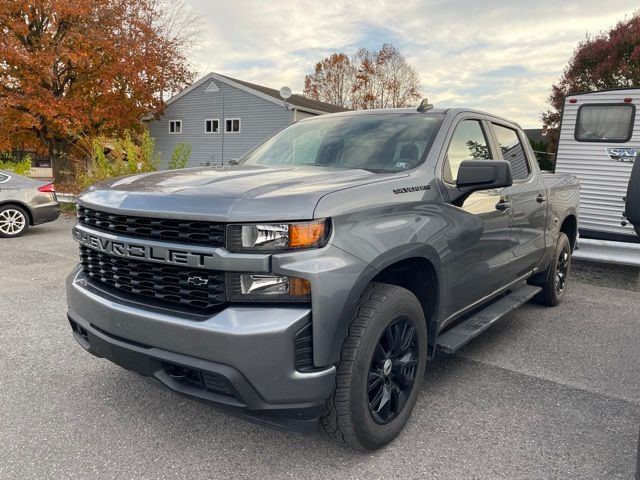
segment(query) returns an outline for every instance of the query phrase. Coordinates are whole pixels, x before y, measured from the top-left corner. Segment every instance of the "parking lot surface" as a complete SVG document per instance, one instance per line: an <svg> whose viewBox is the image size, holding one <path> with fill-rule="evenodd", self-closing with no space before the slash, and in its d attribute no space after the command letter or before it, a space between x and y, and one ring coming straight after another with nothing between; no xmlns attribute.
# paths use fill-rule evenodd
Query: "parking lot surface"
<svg viewBox="0 0 640 480"><path fill-rule="evenodd" d="M73 219L66 218L32 229L22 238L0 241L0 479L37 478L190 478L330 478L557 479L574 478L589 479L634 478L640 417L640 293L573 282L562 305L552 309L529 304L510 315L452 357L440 356L427 367L426 381L409 425L398 439L380 452L365 454L343 449L321 434L301 435L281 433L220 413L214 409L151 386L136 375L88 354L73 341L66 318L64 278L77 262L77 248L70 236Z"/></svg>

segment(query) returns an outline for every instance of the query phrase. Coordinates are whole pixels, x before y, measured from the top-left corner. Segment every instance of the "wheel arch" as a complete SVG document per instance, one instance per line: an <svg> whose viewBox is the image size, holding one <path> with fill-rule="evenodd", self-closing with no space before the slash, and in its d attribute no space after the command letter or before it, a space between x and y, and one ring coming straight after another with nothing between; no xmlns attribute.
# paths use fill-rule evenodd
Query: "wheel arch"
<svg viewBox="0 0 640 480"><path fill-rule="evenodd" d="M349 293L333 336L330 356L333 362L338 361L344 340L347 336L350 323L356 315L360 297L370 283L376 281L383 283L388 283L406 288L416 295L421 303L427 324L429 342L435 341L440 308L444 301L444 291L439 257L434 249L428 245L415 243L396 247L386 252L370 262L369 267L360 276ZM412 278L403 279L401 273L412 274L420 270L420 268L426 268L425 278L432 283L420 287L420 283Z"/></svg>
<svg viewBox="0 0 640 480"><path fill-rule="evenodd" d="M24 210L27 214L30 226L34 226L34 220L33 213L28 205L22 202L13 200L7 200L9 201L0 202L0 208L8 206L14 206L19 207Z"/></svg>
<svg viewBox="0 0 640 480"><path fill-rule="evenodd" d="M439 298L440 286L437 272L432 262L428 259L424 257L411 257L396 262L388 266L378 273L371 281L376 282L394 285L408 290L414 294L420 302L425 317L430 342L435 339L437 331L437 325L435 321L437 309L439 306Z"/></svg>
<svg viewBox="0 0 640 480"><path fill-rule="evenodd" d="M566 216L561 224L559 231L566 234L569 239L571 246L571 251L575 250L576 245L577 241L578 229L578 224L576 214L571 213Z"/></svg>

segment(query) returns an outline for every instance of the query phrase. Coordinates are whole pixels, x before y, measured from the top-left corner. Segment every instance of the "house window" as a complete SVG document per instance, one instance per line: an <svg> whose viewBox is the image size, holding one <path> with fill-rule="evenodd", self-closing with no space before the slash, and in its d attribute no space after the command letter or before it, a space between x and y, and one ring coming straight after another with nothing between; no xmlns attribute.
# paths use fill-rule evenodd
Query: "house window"
<svg viewBox="0 0 640 480"><path fill-rule="evenodd" d="M595 142L624 143L631 139L633 131L635 116L635 106L631 104L585 104L578 109L576 125L574 136L577 141L582 142Z"/></svg>
<svg viewBox="0 0 640 480"><path fill-rule="evenodd" d="M180 120L173 120L169 121L169 133L172 134L181 134L182 132L182 121Z"/></svg>
<svg viewBox="0 0 640 480"><path fill-rule="evenodd" d="M205 133L218 133L219 131L219 120L217 119L205 119Z"/></svg>
<svg viewBox="0 0 640 480"><path fill-rule="evenodd" d="M239 133L240 131L240 122L241 122L240 118L228 118L226 119L225 120L225 132L232 133Z"/></svg>

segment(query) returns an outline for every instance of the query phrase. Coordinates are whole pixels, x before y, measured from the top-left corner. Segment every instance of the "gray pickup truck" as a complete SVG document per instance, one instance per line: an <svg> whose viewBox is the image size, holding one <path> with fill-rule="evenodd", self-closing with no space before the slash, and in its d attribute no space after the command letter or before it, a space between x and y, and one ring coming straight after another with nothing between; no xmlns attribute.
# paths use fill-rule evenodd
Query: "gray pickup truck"
<svg viewBox="0 0 640 480"><path fill-rule="evenodd" d="M312 431L320 426L340 441L369 451L389 443L408 421L422 386L427 361L439 354L451 354L510 311L531 299L552 307L562 299L577 234L579 186L575 176L541 174L523 131L515 123L489 114L463 109L437 109L423 103L419 109L349 112L303 120L281 131L232 165L221 168L201 168L136 175L92 186L80 196L74 238L80 243L80 263L67 280L68 316L74 337L82 347L171 390L265 424L292 431Z"/></svg>

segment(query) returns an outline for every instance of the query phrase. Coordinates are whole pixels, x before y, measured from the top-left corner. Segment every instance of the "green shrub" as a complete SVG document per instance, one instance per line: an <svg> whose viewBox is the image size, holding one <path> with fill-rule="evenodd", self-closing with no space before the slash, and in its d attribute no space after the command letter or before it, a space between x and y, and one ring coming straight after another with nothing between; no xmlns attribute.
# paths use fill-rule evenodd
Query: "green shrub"
<svg viewBox="0 0 640 480"><path fill-rule="evenodd" d="M109 178L157 170L159 166L159 157L154 152L154 141L147 130L137 138L137 143L127 131L122 139L115 139L104 137L98 137L90 140L90 156L86 171L79 174L80 182L84 187Z"/></svg>
<svg viewBox="0 0 640 480"><path fill-rule="evenodd" d="M31 158L28 154L20 161L15 160L15 158L11 154L4 152L0 158L0 170L6 170L11 171L17 174L26 176L30 175L31 169Z"/></svg>
<svg viewBox="0 0 640 480"><path fill-rule="evenodd" d="M187 165L191 150L191 145L186 143L178 143L175 148L168 166L169 169L178 169L185 168Z"/></svg>

